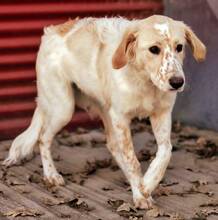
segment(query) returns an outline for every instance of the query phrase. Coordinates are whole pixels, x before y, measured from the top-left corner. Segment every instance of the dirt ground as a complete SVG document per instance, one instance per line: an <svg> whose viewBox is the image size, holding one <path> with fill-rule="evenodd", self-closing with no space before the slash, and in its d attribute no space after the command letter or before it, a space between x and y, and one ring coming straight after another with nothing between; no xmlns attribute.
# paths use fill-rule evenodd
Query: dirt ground
<svg viewBox="0 0 218 220"><path fill-rule="evenodd" d="M156 203L153 209L146 211L136 210L133 205L130 188L121 171L113 160L105 145L105 137L101 129L89 131L81 128L74 133L70 133L63 131L56 139L53 144L53 156L59 172L63 175L67 185L63 187L50 187L43 182L42 175L42 167L40 158L36 150L33 159L21 165L11 167L7 169L0 165L0 219L71 219L75 220L79 219L86 220L90 219L107 220L126 219L137 220L141 219L148 220L157 219L184 220L213 220L218 219L218 133L180 125L179 123L175 123L173 127L172 139L173 147L173 155L165 176L160 185L153 194ZM136 152L145 172L146 168L155 155L156 149L156 144L150 127L147 123L138 121L132 124L132 131ZM4 141L0 143L0 160L4 159L12 141Z"/></svg>

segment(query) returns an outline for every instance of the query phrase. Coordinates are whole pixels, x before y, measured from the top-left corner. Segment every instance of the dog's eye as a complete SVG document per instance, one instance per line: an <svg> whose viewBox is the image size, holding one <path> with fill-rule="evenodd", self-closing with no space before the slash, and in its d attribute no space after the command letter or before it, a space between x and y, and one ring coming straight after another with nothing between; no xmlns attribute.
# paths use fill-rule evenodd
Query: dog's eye
<svg viewBox="0 0 218 220"><path fill-rule="evenodd" d="M153 46L149 48L149 51L154 54L158 55L160 52L160 48L157 46Z"/></svg>
<svg viewBox="0 0 218 220"><path fill-rule="evenodd" d="M178 44L176 47L176 50L178 53L182 51L183 47L183 45L182 44Z"/></svg>

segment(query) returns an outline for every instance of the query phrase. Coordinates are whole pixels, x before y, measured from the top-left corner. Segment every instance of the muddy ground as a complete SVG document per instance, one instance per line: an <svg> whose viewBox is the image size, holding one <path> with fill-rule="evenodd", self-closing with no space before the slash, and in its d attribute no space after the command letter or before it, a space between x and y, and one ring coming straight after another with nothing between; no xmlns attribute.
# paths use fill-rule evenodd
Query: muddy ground
<svg viewBox="0 0 218 220"><path fill-rule="evenodd" d="M165 176L159 187L154 191L153 196L156 202L153 209L146 211L136 210L133 205L130 187L120 169L119 169L105 146L105 137L101 129L89 130L79 128L75 133L69 133L65 131L58 135L53 144L53 156L59 172L63 175L67 185L63 187L50 187L43 182L41 161L37 149L32 159L25 163L7 169L0 165L0 219L22 219L26 220L33 219L85 219L105 220L128 219L137 220L141 219L148 220L157 219L184 220L214 220L218 218L218 133L180 125L180 123L175 123L173 127L172 139L173 147L173 155ZM156 144L149 123L144 121L135 121L132 126L132 131L136 151L144 172L152 159L154 158L156 150ZM7 154L11 141L4 141L0 143L0 160L2 161Z"/></svg>

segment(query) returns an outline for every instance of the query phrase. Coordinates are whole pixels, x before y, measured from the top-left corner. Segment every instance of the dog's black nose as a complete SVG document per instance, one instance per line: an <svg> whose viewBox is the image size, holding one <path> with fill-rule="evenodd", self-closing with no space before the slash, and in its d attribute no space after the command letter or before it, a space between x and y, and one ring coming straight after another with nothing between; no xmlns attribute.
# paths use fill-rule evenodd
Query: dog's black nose
<svg viewBox="0 0 218 220"><path fill-rule="evenodd" d="M184 79L181 77L172 77L169 79L169 83L173 89L178 89L183 86L184 82Z"/></svg>

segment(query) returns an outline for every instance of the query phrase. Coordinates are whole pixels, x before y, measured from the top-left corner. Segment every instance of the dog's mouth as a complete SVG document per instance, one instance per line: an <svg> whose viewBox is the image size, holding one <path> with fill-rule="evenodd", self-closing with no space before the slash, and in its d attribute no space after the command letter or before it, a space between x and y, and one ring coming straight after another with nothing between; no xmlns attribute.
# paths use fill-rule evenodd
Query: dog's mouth
<svg viewBox="0 0 218 220"><path fill-rule="evenodd" d="M178 90L179 89L175 89L171 88L170 91L177 92Z"/></svg>
<svg viewBox="0 0 218 220"><path fill-rule="evenodd" d="M175 88L170 88L169 91L174 92L183 92L184 88L174 89Z"/></svg>

